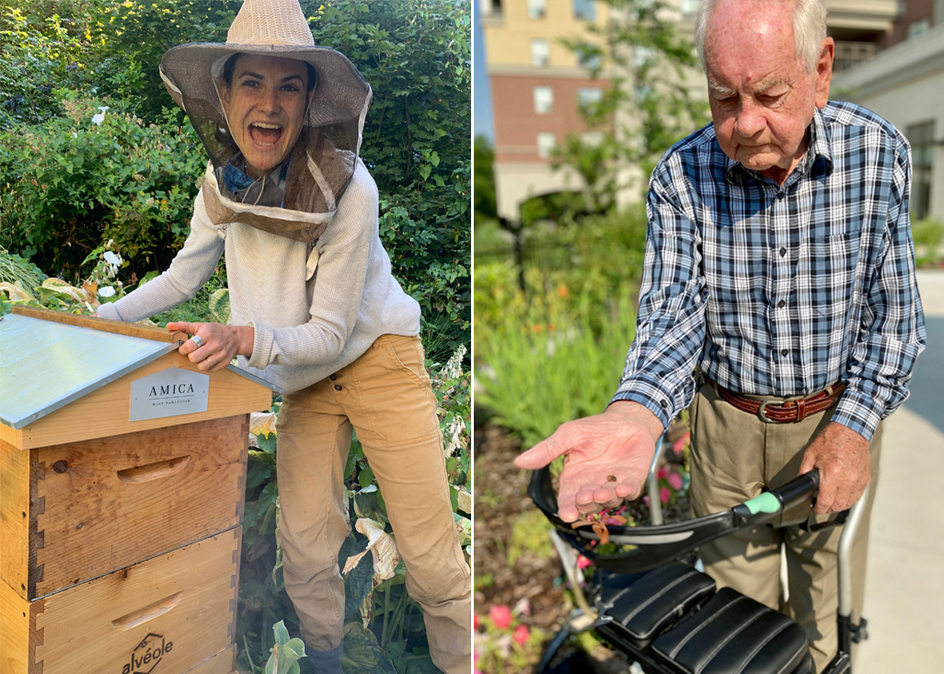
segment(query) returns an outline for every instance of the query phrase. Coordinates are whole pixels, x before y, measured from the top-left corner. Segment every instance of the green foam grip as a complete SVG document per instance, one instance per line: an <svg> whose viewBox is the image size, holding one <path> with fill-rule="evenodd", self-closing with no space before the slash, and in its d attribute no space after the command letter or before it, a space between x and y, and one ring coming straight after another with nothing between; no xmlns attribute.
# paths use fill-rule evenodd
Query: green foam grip
<svg viewBox="0 0 944 674"><path fill-rule="evenodd" d="M744 504L752 515L759 513L777 513L781 508L780 501L770 492L764 492L758 496L745 502Z"/></svg>

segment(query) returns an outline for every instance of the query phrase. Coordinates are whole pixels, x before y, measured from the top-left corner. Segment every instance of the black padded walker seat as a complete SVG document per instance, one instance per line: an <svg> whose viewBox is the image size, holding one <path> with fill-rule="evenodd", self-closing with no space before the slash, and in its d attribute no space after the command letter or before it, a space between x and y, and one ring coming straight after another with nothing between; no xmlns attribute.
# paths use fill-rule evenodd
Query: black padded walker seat
<svg viewBox="0 0 944 674"><path fill-rule="evenodd" d="M653 641L651 651L652 658L670 670L682 674L813 674L814 668L805 631L791 619L729 588L722 588L699 610Z"/></svg>
<svg viewBox="0 0 944 674"><path fill-rule="evenodd" d="M690 566L679 562L674 562L653 570L627 584L627 575L615 574L603 582L597 604L599 615L610 619L606 623L609 638L624 639L640 650L646 649L655 637L712 596L716 587L714 580Z"/></svg>

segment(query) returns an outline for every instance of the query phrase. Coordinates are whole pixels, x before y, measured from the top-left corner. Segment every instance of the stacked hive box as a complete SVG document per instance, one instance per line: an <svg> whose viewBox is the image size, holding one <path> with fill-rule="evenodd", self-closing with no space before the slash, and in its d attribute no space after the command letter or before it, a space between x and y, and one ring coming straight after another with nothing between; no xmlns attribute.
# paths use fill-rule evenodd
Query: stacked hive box
<svg viewBox="0 0 944 674"><path fill-rule="evenodd" d="M269 408L272 392L263 382L233 368L206 375L175 351L184 335L112 322L27 312L0 318L0 388L0 674L230 674L234 663L234 638L249 412Z"/></svg>

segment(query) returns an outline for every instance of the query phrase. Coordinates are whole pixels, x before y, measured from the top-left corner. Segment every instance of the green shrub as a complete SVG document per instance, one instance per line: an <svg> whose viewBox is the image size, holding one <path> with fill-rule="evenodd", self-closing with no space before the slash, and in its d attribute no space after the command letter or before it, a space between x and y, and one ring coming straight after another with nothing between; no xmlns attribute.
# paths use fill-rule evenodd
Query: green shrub
<svg viewBox="0 0 944 674"><path fill-rule="evenodd" d="M626 354L634 336L635 322L631 285L626 283L620 293L609 297L607 310L599 316L597 300L579 290L572 299L566 286L560 285L542 298L532 294L529 301L513 296L506 306L508 310L496 325L476 322L476 362L477 390L476 403L493 415L493 421L509 428L521 437L527 448L550 435L565 421L602 412L609 402L621 376Z"/></svg>
<svg viewBox="0 0 944 674"><path fill-rule="evenodd" d="M28 5L24 11L12 6L3 5L0 9L0 128L6 129L20 123L35 124L62 113L59 90L64 87L80 87L87 84L87 69L82 62L88 54L88 40L76 28L75 22L68 21L55 14L47 17L30 17Z"/></svg>
<svg viewBox="0 0 944 674"><path fill-rule="evenodd" d="M378 184L381 197L381 234L395 273L407 292L420 302L426 320L442 326L441 319L451 324L455 339L445 342L435 355L444 359L469 338L471 315L469 262L471 255L470 219L471 211L471 5L443 0L343 0L331 3L303 0L301 5L312 26L315 42L342 51L358 68L373 88L373 100L365 123L362 157Z"/></svg>
<svg viewBox="0 0 944 674"><path fill-rule="evenodd" d="M146 124L139 118L115 109L104 110L104 119L96 125L92 116L102 114L99 100L75 98L63 100L70 117L56 117L41 123L0 133L0 244L47 269L54 270L68 279L77 279L82 262L91 251L110 238L130 266L125 270L133 284L150 270L164 269L187 236L197 180L205 167L197 136L189 126Z"/></svg>
<svg viewBox="0 0 944 674"><path fill-rule="evenodd" d="M513 245L508 243L508 255L476 262L474 288L476 330L488 330L509 321L534 322L529 306L536 305L538 311L563 312L571 308L581 311L596 336L600 334L612 308L611 298L634 292L642 270L647 222L644 208L641 204L624 212L586 217L574 225L560 226L545 221L523 229L522 238L526 249L531 242L560 251L554 260L554 268L541 271L540 261L526 261L524 275L514 263ZM484 220L476 229L476 243L501 249L493 243L503 239L497 227ZM520 290L519 279L523 276L525 293ZM547 322L554 323L556 318L552 314Z"/></svg>
<svg viewBox="0 0 944 674"><path fill-rule="evenodd" d="M940 252L941 244L944 239L944 224L937 220L928 218L911 223L914 242L917 267L934 267L941 258Z"/></svg>

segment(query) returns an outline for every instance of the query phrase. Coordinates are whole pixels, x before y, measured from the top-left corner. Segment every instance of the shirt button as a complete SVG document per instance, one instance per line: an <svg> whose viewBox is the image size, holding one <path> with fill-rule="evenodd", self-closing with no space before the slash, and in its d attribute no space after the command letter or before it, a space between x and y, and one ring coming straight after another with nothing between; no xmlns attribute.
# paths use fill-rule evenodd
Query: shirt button
<svg viewBox="0 0 944 674"><path fill-rule="evenodd" d="M666 409L668 406L668 404L666 400L660 400L660 404L662 408Z"/></svg>
<svg viewBox="0 0 944 674"><path fill-rule="evenodd" d="M789 350L788 349L783 349L781 352L782 357L783 356L787 356L789 354ZM335 388L339 388L341 387L337 387Z"/></svg>
<svg viewBox="0 0 944 674"><path fill-rule="evenodd" d="M785 192L783 191L779 191L777 195L777 199L780 200L784 199L785 195Z"/></svg>
<svg viewBox="0 0 944 674"><path fill-rule="evenodd" d="M337 374L332 374L328 376L330 380L335 381L337 378Z"/></svg>
<svg viewBox="0 0 944 674"><path fill-rule="evenodd" d="M778 307L781 308L785 307L786 303L784 300L782 300L778 303Z"/></svg>
<svg viewBox="0 0 944 674"><path fill-rule="evenodd" d="M338 385L335 385L334 388L336 391L340 391L342 390L342 386Z"/></svg>
<svg viewBox="0 0 944 674"><path fill-rule="evenodd" d="M786 252L786 248L785 247L781 247L779 251L780 256L782 257L784 256Z"/></svg>

